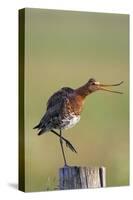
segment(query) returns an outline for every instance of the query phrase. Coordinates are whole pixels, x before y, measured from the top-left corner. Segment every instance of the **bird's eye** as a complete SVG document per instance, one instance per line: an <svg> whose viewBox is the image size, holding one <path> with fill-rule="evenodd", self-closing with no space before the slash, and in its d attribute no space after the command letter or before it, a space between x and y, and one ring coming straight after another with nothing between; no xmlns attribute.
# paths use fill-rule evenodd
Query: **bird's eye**
<svg viewBox="0 0 133 200"><path fill-rule="evenodd" d="M95 82L92 82L92 85L95 85Z"/></svg>

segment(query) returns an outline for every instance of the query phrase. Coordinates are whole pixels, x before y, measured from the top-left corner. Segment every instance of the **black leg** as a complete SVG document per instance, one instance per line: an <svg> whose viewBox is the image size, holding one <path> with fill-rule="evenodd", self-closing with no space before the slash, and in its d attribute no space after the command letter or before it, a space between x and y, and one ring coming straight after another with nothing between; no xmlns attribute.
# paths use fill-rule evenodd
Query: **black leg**
<svg viewBox="0 0 133 200"><path fill-rule="evenodd" d="M66 142L66 146L70 148L73 152L77 153L77 152L71 143L61 135L56 132L57 131L52 130L50 131L59 137L64 141Z"/></svg>
<svg viewBox="0 0 133 200"><path fill-rule="evenodd" d="M64 161L64 165L67 166L67 164L64 150L63 145L62 135L62 131L60 129L60 143L63 156Z"/></svg>

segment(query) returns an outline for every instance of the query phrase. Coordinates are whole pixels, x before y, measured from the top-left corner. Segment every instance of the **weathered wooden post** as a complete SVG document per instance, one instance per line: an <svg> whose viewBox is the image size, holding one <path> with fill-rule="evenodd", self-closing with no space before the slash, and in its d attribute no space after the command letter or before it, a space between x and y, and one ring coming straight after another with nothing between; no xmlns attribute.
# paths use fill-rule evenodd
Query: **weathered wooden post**
<svg viewBox="0 0 133 200"><path fill-rule="evenodd" d="M59 188L60 190L71 189L89 188L94 188L105 187L106 185L106 172L105 167L82 167L72 166L68 166L59 169Z"/></svg>

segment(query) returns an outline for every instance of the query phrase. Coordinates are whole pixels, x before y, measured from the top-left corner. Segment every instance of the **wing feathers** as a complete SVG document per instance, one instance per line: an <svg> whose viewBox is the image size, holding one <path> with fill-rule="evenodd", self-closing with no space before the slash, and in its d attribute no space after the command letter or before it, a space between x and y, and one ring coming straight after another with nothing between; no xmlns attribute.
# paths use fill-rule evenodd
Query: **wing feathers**
<svg viewBox="0 0 133 200"><path fill-rule="evenodd" d="M40 135L45 132L51 130L52 128L56 128L59 124L61 122L59 122L62 112L63 109L65 105L66 99L67 101L68 96L72 91L73 93L73 89L69 88L62 88L62 89L53 94L49 99L47 103L47 107L46 112L40 121L40 123L36 126L33 128L36 129L36 128L40 130L38 134L39 135Z"/></svg>

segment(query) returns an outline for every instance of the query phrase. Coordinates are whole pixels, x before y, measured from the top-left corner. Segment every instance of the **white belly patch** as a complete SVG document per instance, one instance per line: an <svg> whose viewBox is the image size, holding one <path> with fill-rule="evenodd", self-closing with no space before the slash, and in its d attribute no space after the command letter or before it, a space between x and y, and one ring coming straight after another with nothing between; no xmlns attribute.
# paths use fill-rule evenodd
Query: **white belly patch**
<svg viewBox="0 0 133 200"><path fill-rule="evenodd" d="M62 128L64 129L68 129L71 128L77 124L80 120L80 116L78 115L79 116L73 115L70 116L72 117L69 117L63 120L63 123L66 125Z"/></svg>

